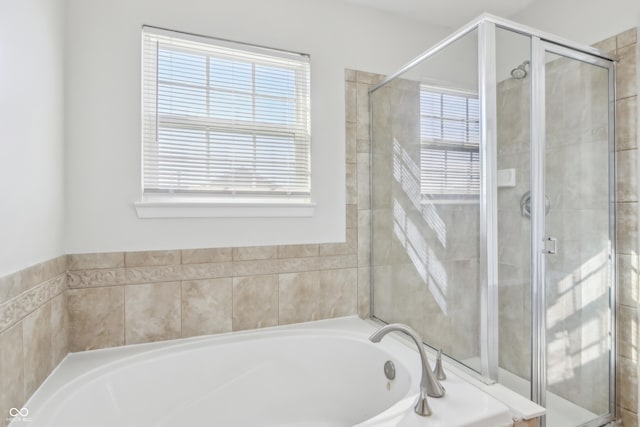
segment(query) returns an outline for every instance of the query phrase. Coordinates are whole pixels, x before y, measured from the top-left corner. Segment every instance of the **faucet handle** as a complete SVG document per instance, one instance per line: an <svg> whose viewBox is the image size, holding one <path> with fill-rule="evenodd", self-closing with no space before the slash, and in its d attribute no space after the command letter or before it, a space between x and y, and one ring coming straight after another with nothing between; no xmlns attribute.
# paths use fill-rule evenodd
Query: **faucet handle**
<svg viewBox="0 0 640 427"><path fill-rule="evenodd" d="M444 371L442 364L442 350L441 348L438 352L435 367L433 371L434 374L439 381L446 380L447 377Z"/></svg>

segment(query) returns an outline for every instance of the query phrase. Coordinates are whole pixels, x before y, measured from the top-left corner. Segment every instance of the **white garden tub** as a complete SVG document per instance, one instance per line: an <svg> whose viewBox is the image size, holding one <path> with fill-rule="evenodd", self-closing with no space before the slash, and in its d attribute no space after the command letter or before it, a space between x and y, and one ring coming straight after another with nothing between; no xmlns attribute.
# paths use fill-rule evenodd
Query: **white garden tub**
<svg viewBox="0 0 640 427"><path fill-rule="evenodd" d="M389 335L379 344L371 343L367 338L377 327L370 322L351 317L257 331L196 338L71 354L60 365L26 404L27 417L17 416L9 426L50 427L199 427L259 427L282 426L313 427L384 426L464 427L506 427L512 424L508 408L485 393L452 375L444 383L448 394L443 398L429 400L434 415L426 418L418 417L412 410L420 379L418 353ZM383 364L391 359L397 368L396 378L390 382L384 375Z"/></svg>

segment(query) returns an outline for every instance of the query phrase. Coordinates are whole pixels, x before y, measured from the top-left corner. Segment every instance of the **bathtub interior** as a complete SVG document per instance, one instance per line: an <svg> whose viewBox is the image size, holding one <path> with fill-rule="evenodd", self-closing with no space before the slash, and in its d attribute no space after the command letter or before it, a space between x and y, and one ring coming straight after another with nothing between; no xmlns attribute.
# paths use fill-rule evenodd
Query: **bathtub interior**
<svg viewBox="0 0 640 427"><path fill-rule="evenodd" d="M324 334L315 331L219 345L208 345L204 342L172 349L155 351L128 358L88 372L63 387L35 411L31 426L81 426L91 419L93 426L148 426L205 425L244 426L252 425L271 426L303 425L312 426L354 426L386 410L408 394L412 381L407 367L383 347L372 345L365 336L349 337ZM382 368L387 360L393 360L396 367L396 378L388 381Z"/></svg>

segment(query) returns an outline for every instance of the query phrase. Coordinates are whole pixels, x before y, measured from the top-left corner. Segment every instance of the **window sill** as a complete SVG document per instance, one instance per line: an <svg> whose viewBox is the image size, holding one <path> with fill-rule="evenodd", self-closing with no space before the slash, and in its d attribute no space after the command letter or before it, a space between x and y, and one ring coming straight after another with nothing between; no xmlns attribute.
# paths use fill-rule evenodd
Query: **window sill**
<svg viewBox="0 0 640 427"><path fill-rule="evenodd" d="M306 199L300 201L285 199L262 201L248 200L244 201L236 200L200 200L148 199L133 203L138 217L142 219L153 218L256 218L295 217L312 217L314 213L316 204Z"/></svg>

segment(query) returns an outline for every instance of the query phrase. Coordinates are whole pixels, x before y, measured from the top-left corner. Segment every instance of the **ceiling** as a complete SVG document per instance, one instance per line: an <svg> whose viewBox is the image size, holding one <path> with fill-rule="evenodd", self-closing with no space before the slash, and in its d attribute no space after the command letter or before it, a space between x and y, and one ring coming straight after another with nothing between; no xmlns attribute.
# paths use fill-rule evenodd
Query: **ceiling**
<svg viewBox="0 0 640 427"><path fill-rule="evenodd" d="M430 24L454 28L459 27L484 12L490 13L505 18L509 18L522 10L536 0L343 0L349 3L381 10Z"/></svg>

